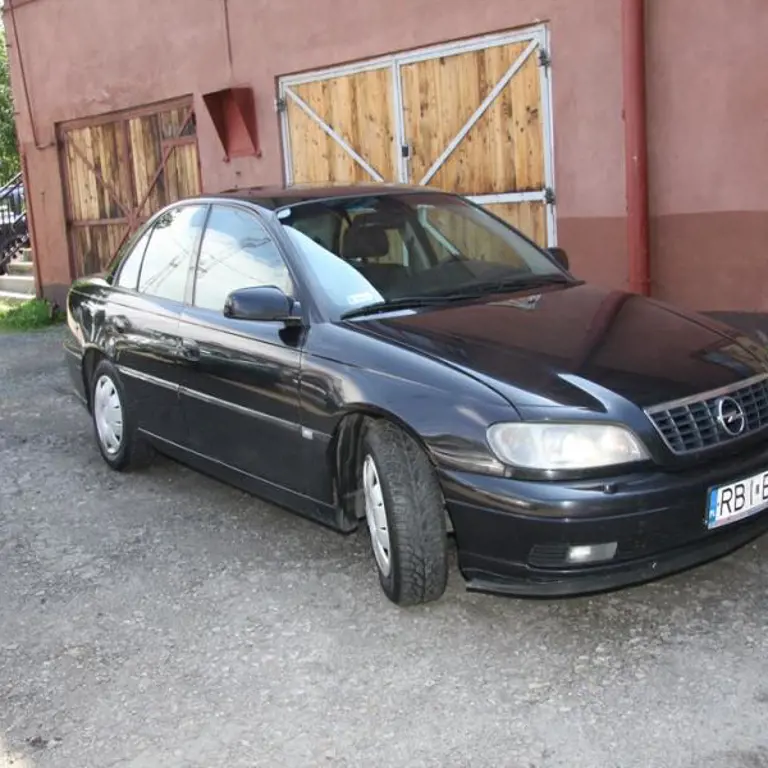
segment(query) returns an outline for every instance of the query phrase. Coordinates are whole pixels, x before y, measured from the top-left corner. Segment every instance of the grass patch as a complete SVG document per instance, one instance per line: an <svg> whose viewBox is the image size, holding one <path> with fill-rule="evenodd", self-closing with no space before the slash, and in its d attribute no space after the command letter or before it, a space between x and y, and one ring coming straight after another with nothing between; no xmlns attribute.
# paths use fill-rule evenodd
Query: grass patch
<svg viewBox="0 0 768 768"><path fill-rule="evenodd" d="M11 304L0 302L0 331L23 331L34 330L48 327L63 320L62 314L51 304L44 300L33 299L19 304Z"/></svg>

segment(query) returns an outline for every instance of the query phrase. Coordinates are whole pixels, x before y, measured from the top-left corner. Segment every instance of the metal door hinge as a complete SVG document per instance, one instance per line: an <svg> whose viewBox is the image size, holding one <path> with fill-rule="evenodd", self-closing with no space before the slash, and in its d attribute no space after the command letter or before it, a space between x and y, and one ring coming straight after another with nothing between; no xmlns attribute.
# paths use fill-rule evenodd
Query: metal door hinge
<svg viewBox="0 0 768 768"><path fill-rule="evenodd" d="M551 68L551 58L548 50L542 47L539 51L539 65L545 68Z"/></svg>
<svg viewBox="0 0 768 768"><path fill-rule="evenodd" d="M547 187L544 191L544 199L547 205L555 205L556 201L556 196L554 191L551 187Z"/></svg>
<svg viewBox="0 0 768 768"><path fill-rule="evenodd" d="M277 112L280 113L285 112L287 108L287 103L286 99L282 97L278 97L275 101L275 107Z"/></svg>

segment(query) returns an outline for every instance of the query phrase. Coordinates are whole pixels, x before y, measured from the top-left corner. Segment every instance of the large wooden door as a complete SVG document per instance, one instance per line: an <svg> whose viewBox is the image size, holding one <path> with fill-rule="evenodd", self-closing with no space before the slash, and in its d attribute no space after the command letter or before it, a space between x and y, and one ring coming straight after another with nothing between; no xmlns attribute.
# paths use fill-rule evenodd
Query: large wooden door
<svg viewBox="0 0 768 768"><path fill-rule="evenodd" d="M97 272L107 267L122 244L138 226L165 205L201 192L201 183L195 123L191 100L182 100L100 118L60 125L58 131L61 166L64 185L67 223L72 268L75 276Z"/></svg>
<svg viewBox="0 0 768 768"><path fill-rule="evenodd" d="M279 85L287 182L291 183L393 181L435 187L471 197L542 245L556 245L549 67L546 29L541 28L494 36L405 53L335 69L282 78Z"/></svg>
<svg viewBox="0 0 768 768"><path fill-rule="evenodd" d="M436 187L472 197L540 243L547 244L546 183L541 79L538 58L534 55L535 43L520 42L420 61L402 66L405 139L409 149L409 175L412 182Z"/></svg>
<svg viewBox="0 0 768 768"><path fill-rule="evenodd" d="M315 81L298 82L283 89L287 119L287 141L291 154L290 174L293 183L395 181L398 177L396 153L393 94L390 68L381 68Z"/></svg>

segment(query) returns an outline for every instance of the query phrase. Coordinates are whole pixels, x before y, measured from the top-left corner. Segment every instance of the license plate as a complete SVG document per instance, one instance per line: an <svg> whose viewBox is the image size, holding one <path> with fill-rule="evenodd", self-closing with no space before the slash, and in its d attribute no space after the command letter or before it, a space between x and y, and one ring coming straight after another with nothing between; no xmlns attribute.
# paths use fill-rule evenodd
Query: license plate
<svg viewBox="0 0 768 768"><path fill-rule="evenodd" d="M750 516L768 507L768 470L731 484L710 489L707 506L707 527L713 529L732 523Z"/></svg>

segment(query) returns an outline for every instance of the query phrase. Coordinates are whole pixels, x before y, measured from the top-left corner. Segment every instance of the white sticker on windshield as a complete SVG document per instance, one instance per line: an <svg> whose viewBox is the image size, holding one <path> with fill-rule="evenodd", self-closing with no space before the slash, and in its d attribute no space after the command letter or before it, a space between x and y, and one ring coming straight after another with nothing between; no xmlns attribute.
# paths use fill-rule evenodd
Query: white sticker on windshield
<svg viewBox="0 0 768 768"><path fill-rule="evenodd" d="M361 293L353 294L347 296L347 300L348 304L352 305L361 304L366 302L375 301L376 299L375 295L369 292L365 292Z"/></svg>
<svg viewBox="0 0 768 768"><path fill-rule="evenodd" d="M499 306L509 306L524 310L532 310L536 308L541 298L541 294L532 295L522 299L509 299L497 302L492 302L492 304Z"/></svg>

